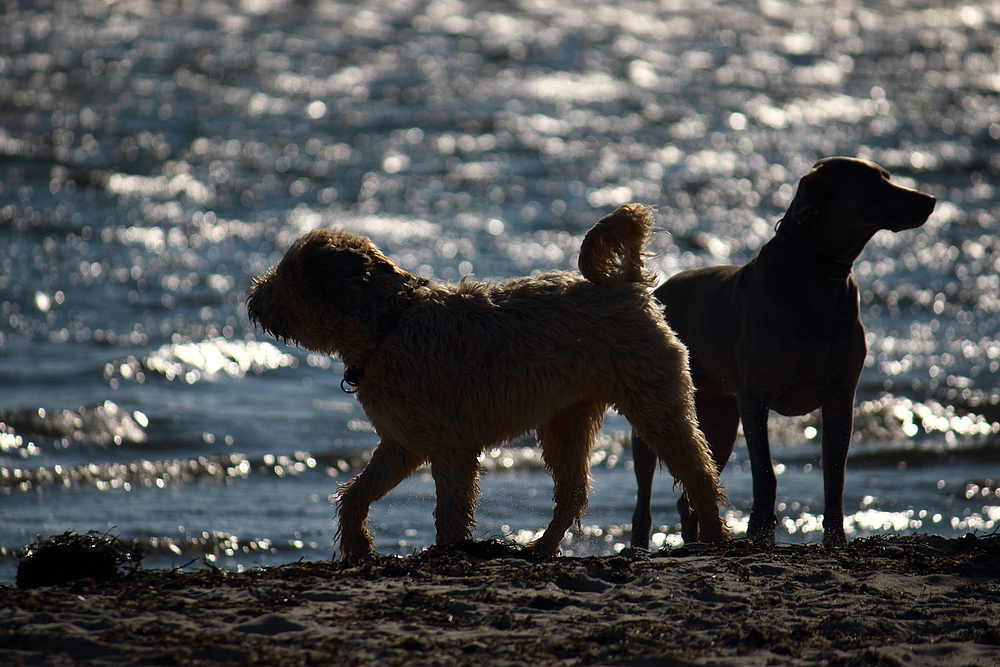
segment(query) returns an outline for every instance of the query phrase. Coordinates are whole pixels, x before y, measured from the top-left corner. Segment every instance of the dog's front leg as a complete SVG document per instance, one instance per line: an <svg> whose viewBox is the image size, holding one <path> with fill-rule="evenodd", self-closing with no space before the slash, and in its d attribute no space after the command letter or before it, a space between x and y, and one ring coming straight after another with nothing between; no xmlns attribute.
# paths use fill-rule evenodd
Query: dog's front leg
<svg viewBox="0 0 1000 667"><path fill-rule="evenodd" d="M846 463L853 430L854 393L850 392L822 406L822 452L824 483L824 534L823 545L829 548L846 545L847 541L844 529L843 501Z"/></svg>
<svg viewBox="0 0 1000 667"><path fill-rule="evenodd" d="M475 525L474 512L479 493L478 482L479 470L478 449L468 452L468 445L461 445L454 447L445 447L443 453L431 457L431 470L436 486L436 507L434 512L436 531L436 543L440 546L446 546L472 537L472 531Z"/></svg>
<svg viewBox="0 0 1000 667"><path fill-rule="evenodd" d="M771 458L767 428L769 404L751 391L743 390L737 396L742 423L750 458L753 482L753 502L748 527L748 538L755 544L762 547L772 547L775 542L775 529L777 520L774 510L776 499L777 482Z"/></svg>
<svg viewBox="0 0 1000 667"><path fill-rule="evenodd" d="M363 471L354 479L341 487L338 493L339 521L338 531L342 559L347 562L358 562L372 557L373 540L365 525L371 504L382 497L401 482L423 463L423 459L404 447L383 441L373 451L371 459Z"/></svg>

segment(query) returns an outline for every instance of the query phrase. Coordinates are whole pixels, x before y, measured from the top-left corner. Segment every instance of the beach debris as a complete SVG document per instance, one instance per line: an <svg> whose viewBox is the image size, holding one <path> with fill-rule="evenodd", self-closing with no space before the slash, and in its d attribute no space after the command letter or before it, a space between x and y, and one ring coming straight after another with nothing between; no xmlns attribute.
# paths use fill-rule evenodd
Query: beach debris
<svg viewBox="0 0 1000 667"><path fill-rule="evenodd" d="M93 531L83 535L68 531L60 535L43 539L39 535L38 542L27 546L19 564L16 577L17 588L25 589L53 585L62 585L85 579L91 579L101 582L117 580L125 574L134 573L139 567L146 552L133 541L126 542L115 537Z"/></svg>

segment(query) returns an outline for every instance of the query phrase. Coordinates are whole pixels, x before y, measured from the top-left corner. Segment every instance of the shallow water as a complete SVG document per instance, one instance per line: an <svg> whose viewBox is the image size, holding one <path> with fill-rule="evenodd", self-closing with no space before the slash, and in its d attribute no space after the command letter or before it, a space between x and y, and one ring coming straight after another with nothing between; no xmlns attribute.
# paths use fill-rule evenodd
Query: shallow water
<svg viewBox="0 0 1000 667"><path fill-rule="evenodd" d="M231 568L330 556L333 511L327 495L356 472L377 439L353 398L340 392L341 363L279 344L251 328L242 301L251 277L273 264L293 239L312 228L335 225L369 236L405 269L434 279L499 278L574 266L581 236L599 217L624 201L644 201L658 209L654 267L661 277L698 265L745 262L768 239L802 174L820 157L839 154L875 159L903 183L937 195L939 206L921 230L878 234L855 265L870 350L862 380L846 507L851 535L920 531L951 535L994 530L1000 511L997 433L1000 429L1000 242L996 234L1000 161L1000 1L953 6L924 2L740 2L390 2L212 2L183 8L126 0L8 4L0 32L0 559L0 579L12 580L16 549L41 535L96 530L140 539L160 566L207 558ZM547 523L552 487L527 439L486 460L478 535L527 539ZM634 494L623 420L611 414L593 466L594 492L582 529L564 543L567 553L607 553L626 543ZM821 487L815 417L771 420L779 478L780 540L818 541ZM408 553L432 542L432 484L419 473L374 507L372 525L382 552ZM738 532L746 518L751 477L741 447L724 475L732 503L730 522ZM678 541L670 479L657 483L656 544Z"/></svg>

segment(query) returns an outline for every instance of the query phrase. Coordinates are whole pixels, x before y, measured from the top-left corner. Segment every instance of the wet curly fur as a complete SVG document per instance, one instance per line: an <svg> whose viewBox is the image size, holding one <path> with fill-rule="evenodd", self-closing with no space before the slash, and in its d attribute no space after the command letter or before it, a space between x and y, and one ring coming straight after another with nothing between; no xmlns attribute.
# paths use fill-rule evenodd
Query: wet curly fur
<svg viewBox="0 0 1000 667"><path fill-rule="evenodd" d="M363 472L339 490L339 535L342 558L352 562L372 554L372 538L365 526L370 506L427 461L436 484L435 522L439 546L471 538L478 490L478 455L534 429L546 466L554 480L555 515L532 549L542 555L554 555L567 529L581 519L589 494L589 452L609 405L623 413L679 483L702 520L699 540L720 542L728 534L718 512L724 497L707 444L696 423L686 350L665 323L661 308L650 296L641 257L652 226L652 211L643 205L626 205L601 220L584 238L579 263L582 274L555 272L492 283L465 280L456 286L428 281L400 269L365 238L344 231L324 230L308 233L293 244L279 264L254 281L247 299L249 318L275 337L291 340L311 350L340 356L359 400L381 440Z"/></svg>

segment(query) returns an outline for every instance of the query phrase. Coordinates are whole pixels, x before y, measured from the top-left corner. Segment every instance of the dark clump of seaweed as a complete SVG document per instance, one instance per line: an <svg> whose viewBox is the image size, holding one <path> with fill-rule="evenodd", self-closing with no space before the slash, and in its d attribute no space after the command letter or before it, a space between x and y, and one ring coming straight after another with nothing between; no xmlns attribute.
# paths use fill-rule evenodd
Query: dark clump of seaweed
<svg viewBox="0 0 1000 667"><path fill-rule="evenodd" d="M544 556L539 555L528 547L516 544L510 541L498 539L474 540L462 540L446 547L433 547L419 555L427 559L432 559L444 554L456 555L461 554L480 560L490 560L502 558L512 558L533 561L545 560Z"/></svg>
<svg viewBox="0 0 1000 667"><path fill-rule="evenodd" d="M446 546L435 546L408 557L374 555L368 561L351 564L338 562L333 565L337 571L372 579L387 577L412 576L465 576L478 571L483 562L500 559L512 559L528 562L536 562L547 559L538 555L530 549L505 540L489 539L483 541L465 540Z"/></svg>
<svg viewBox="0 0 1000 667"><path fill-rule="evenodd" d="M24 589L53 585L64 585L88 579L100 582L115 581L128 574L135 573L147 553L133 541L128 543L115 537L93 531L83 535L68 531L60 535L43 539L39 536L38 541L25 547L16 575L16 587Z"/></svg>

